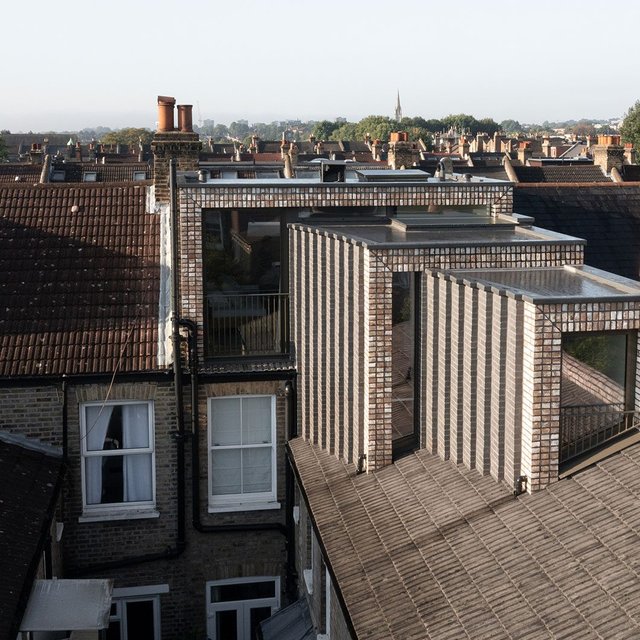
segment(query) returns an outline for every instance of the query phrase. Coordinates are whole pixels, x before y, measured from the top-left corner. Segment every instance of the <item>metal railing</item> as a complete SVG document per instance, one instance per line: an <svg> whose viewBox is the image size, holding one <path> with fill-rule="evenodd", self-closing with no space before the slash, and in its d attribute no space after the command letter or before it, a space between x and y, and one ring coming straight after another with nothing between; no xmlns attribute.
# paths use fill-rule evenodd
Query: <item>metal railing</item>
<svg viewBox="0 0 640 640"><path fill-rule="evenodd" d="M250 294L217 292L206 296L206 357L258 356L281 355L288 353L289 343L289 295L285 293Z"/></svg>
<svg viewBox="0 0 640 640"><path fill-rule="evenodd" d="M632 429L640 427L640 412L625 410L624 402L611 404L562 407L560 417L560 461L564 462L596 448L621 434Z"/></svg>

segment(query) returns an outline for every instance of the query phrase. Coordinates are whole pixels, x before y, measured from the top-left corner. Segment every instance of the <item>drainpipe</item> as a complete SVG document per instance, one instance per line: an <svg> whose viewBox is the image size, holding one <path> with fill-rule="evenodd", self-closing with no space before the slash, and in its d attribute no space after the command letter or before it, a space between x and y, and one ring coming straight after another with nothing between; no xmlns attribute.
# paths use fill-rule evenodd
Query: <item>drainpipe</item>
<svg viewBox="0 0 640 640"><path fill-rule="evenodd" d="M177 424L177 432L172 433L177 445L177 537L176 546L183 551L186 545L185 508L185 486L184 443L186 436L184 426L184 412L182 374L181 343L179 315L179 274L178 263L179 259L178 236L178 211L176 177L176 162L173 157L170 161L170 174L169 178L170 194L170 219L172 260L171 264L172 284L171 306L172 310L172 336L175 401Z"/></svg>
<svg viewBox="0 0 640 640"><path fill-rule="evenodd" d="M68 462L68 414L67 391L67 382L66 375L63 375L61 387L62 395L62 438L63 464L66 466Z"/></svg>

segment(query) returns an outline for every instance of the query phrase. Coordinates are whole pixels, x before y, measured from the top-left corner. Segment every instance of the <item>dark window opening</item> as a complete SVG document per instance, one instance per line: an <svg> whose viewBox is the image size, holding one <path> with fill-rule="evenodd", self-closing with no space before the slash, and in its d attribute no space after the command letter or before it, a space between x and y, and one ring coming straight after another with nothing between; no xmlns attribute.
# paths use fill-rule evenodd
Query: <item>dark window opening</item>
<svg viewBox="0 0 640 640"><path fill-rule="evenodd" d="M289 347L288 249L287 222L296 217L295 213L269 210L223 211L205 211L203 222L203 267L205 288L206 330L207 357L252 356L287 354Z"/></svg>
<svg viewBox="0 0 640 640"><path fill-rule="evenodd" d="M419 332L415 329L420 326L420 279L417 273L400 273L393 273L392 284L392 409L393 453L396 457L416 448L419 442L419 342Z"/></svg>

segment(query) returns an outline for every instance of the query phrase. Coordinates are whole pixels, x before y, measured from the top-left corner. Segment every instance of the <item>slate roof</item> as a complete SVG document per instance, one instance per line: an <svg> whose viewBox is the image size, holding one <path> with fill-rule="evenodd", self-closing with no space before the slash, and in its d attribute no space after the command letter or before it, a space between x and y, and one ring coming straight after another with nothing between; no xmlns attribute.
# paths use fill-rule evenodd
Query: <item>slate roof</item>
<svg viewBox="0 0 640 640"><path fill-rule="evenodd" d="M507 488L475 472L443 461L422 449L375 473L355 475L354 466L347 464L297 437L288 445L331 569L358 639L486 639L541 640L547 638L616 639L640 637L640 561L638 555L640 516L640 445L633 446L601 463L537 493L514 498Z"/></svg>
<svg viewBox="0 0 640 640"><path fill-rule="evenodd" d="M564 185L516 185L514 189L514 211L520 214L534 216L536 226L586 239L585 256L586 264L630 278L640 279L640 188L637 184L612 183L600 185L596 184Z"/></svg>
<svg viewBox="0 0 640 640"><path fill-rule="evenodd" d="M0 357L0 376L30 376L155 370L158 334L159 277L159 221L157 215L145 213L146 190L143 186L103 185L39 185L29 187L7 186L0 188Z"/></svg>
<svg viewBox="0 0 640 640"><path fill-rule="evenodd" d="M151 175L149 164L145 162L120 162L112 164L99 164L88 162L69 162L65 163L52 163L52 170L65 170L65 177L64 182L83 182L83 177L86 172L96 172L96 182L130 182L134 181L134 172L145 172L146 179L150 179Z"/></svg>
<svg viewBox="0 0 640 640"><path fill-rule="evenodd" d="M569 165L565 166L555 165L538 167L524 166L514 166L513 168L518 178L521 183L576 183L599 182L611 182L611 180L605 176L600 167L595 165Z"/></svg>
<svg viewBox="0 0 640 640"><path fill-rule="evenodd" d="M62 458L26 448L0 439L0 512L2 516L0 531L0 616L0 638L15 638L26 606L46 536L49 529L60 488L62 473Z"/></svg>
<svg viewBox="0 0 640 640"><path fill-rule="evenodd" d="M34 184L39 182L42 169L41 165L18 163L0 163L0 183L8 183L12 184L16 182L30 183Z"/></svg>

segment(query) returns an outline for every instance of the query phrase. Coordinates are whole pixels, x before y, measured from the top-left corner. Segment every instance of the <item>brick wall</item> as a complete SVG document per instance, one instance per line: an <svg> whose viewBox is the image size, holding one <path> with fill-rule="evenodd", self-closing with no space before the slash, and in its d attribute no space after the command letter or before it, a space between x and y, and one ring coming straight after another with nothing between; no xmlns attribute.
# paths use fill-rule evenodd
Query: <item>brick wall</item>
<svg viewBox="0 0 640 640"><path fill-rule="evenodd" d="M279 576L284 591L286 572L286 554L285 537L278 531L199 533L191 525L191 481L190 442L186 443L186 549L180 557L99 571L85 572L91 565L122 560L141 555L161 553L175 546L177 533L177 445L171 435L176 429L174 391L171 381L104 384L68 385L69 465L64 484L62 504L56 520L64 523L62 546L64 566L57 576L82 573L83 577L113 577L115 588L168 584L170 593L160 595L162 638L205 637L205 583L210 580L259 576ZM80 522L82 507L80 448L80 407L83 402L105 400L151 400L154 408L157 518ZM203 384L199 390L200 420L198 432L200 447L201 515L204 524L285 522L285 509L215 514L207 513L207 398L212 396L244 394L275 394L278 443L278 497L284 505L285 490L284 461L285 413L284 381L256 383ZM57 446L62 445L62 395L60 384L5 388L0 395L0 428L38 438ZM189 388L185 388L187 414L189 410Z"/></svg>
<svg viewBox="0 0 640 640"><path fill-rule="evenodd" d="M62 416L63 396L61 383L56 384L35 386L14 386L2 388L0 395L0 430L22 434L30 438L34 438L51 445L62 447Z"/></svg>
<svg viewBox="0 0 640 640"><path fill-rule="evenodd" d="M446 246L405 249L380 249L325 231L297 224L291 226L291 258L292 308L299 379L299 420L301 435L338 456L355 464L360 454L366 454L368 470L384 467L392 461L391 406L391 297L392 273L400 271L432 274L439 270L483 268L528 268L582 263L582 244L532 241L531 245L488 244L471 247ZM423 283L423 340L434 341L431 349L423 348L421 445L447 458L510 482L519 475L522 389L522 347L517 344L522 337L525 303L470 288L447 277L425 277Z"/></svg>

